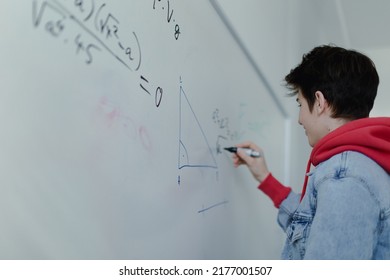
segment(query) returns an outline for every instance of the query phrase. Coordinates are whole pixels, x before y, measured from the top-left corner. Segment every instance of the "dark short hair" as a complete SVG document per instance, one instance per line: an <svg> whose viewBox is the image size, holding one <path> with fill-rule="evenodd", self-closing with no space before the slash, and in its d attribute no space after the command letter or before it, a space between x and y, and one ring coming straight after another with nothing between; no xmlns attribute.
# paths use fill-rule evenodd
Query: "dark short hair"
<svg viewBox="0 0 390 280"><path fill-rule="evenodd" d="M317 46L307 54L303 55L302 62L288 74L285 78L287 88L293 91L290 95L293 96L297 94L298 90L301 90L302 94L308 103L311 112L315 102L315 91L321 91L330 106L332 110L332 117L337 118L356 119L368 117L373 106L376 95L379 82L379 77L374 64L372 60L366 56L354 50L348 50L340 47L329 45Z"/></svg>

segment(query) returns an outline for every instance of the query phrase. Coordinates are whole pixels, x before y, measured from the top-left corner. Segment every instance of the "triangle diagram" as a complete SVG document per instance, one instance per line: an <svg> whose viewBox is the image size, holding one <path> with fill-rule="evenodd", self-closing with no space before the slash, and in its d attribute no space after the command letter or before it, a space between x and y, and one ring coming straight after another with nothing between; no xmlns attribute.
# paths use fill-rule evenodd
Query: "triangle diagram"
<svg viewBox="0 0 390 280"><path fill-rule="evenodd" d="M189 167L206 168L217 168L217 163L204 131L200 123L182 86L180 86L180 99L179 128L179 153L178 168L180 169Z"/></svg>

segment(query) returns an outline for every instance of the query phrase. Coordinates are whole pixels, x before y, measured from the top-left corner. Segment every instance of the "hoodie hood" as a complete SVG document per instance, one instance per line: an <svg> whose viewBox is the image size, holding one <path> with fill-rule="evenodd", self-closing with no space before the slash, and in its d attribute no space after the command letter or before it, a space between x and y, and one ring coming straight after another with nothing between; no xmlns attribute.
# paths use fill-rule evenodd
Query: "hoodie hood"
<svg viewBox="0 0 390 280"><path fill-rule="evenodd" d="M346 151L354 151L359 152L369 157L380 165L385 170L390 174L390 118L386 117L380 117L378 118L365 118L352 121L331 132L321 139L313 148L307 167L306 173L309 172L311 164L315 166L337 154ZM306 174L301 200L303 198L306 188L308 178Z"/></svg>

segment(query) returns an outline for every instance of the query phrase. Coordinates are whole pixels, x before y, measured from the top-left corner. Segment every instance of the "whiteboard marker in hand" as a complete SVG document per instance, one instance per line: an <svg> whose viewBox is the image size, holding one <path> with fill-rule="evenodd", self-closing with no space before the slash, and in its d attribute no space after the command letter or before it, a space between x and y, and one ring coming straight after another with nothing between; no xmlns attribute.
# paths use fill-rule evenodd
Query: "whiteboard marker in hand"
<svg viewBox="0 0 390 280"><path fill-rule="evenodd" d="M230 147L226 147L228 148L223 148L226 150L233 153L236 153L238 149L245 151L246 154L252 157L256 158L261 157L261 156L260 152L254 150L249 148L244 148Z"/></svg>

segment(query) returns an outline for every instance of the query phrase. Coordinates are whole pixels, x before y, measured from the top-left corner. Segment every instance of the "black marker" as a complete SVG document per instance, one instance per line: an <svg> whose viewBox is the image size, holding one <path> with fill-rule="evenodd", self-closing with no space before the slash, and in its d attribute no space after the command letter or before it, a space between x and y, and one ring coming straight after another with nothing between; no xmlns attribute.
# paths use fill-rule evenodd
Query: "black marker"
<svg viewBox="0 0 390 280"><path fill-rule="evenodd" d="M227 148L223 148L226 150L233 153L237 153L238 148L239 149L245 151L246 154L252 157L259 158L257 157L261 157L261 156L260 152L247 148L228 147Z"/></svg>

